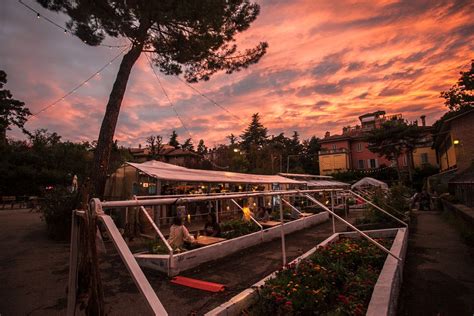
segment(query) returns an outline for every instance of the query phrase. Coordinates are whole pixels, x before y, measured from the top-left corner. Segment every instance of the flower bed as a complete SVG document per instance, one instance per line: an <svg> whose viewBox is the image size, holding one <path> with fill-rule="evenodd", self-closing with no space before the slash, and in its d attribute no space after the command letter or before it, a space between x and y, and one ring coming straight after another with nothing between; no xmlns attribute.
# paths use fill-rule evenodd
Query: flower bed
<svg viewBox="0 0 474 316"><path fill-rule="evenodd" d="M340 240L318 249L307 259L301 261L298 265L294 264L279 272L276 277L268 280L259 292L260 296L258 302L251 308L251 314L259 315L266 314L313 314L315 310L320 314L337 314L364 315L374 287L387 255L375 246L364 239L357 239L341 238ZM379 239L387 248L391 242L386 239Z"/></svg>

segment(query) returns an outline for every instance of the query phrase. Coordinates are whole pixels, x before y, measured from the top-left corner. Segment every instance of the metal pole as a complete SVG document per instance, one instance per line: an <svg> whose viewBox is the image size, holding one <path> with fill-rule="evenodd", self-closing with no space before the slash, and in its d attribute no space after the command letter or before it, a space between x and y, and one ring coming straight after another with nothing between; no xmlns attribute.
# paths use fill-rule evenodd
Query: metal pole
<svg viewBox="0 0 474 316"><path fill-rule="evenodd" d="M401 262L402 259L394 254L389 250L379 243L362 231L350 223L345 220L341 217L333 212L329 209L326 206L307 194L305 194L305 197L311 200L318 205L328 212L330 213L337 218L364 237L370 241L380 249L384 251L385 253L389 254L400 262Z"/></svg>
<svg viewBox="0 0 474 316"><path fill-rule="evenodd" d="M284 225L283 218L283 205L282 201L280 201L280 219L281 223L280 224L281 231L281 235L282 253L283 267L286 266L287 260L286 261L285 237L284 228L283 223ZM283 200L282 199L281 194L280 196L280 200Z"/></svg>
<svg viewBox="0 0 474 316"><path fill-rule="evenodd" d="M331 200L331 210L334 214L334 199L333 192L332 190L330 194ZM332 216L332 222L333 234L337 233L336 232L335 222L335 218L336 217Z"/></svg>
<svg viewBox="0 0 474 316"><path fill-rule="evenodd" d="M408 227L408 224L391 214L381 208L365 198L358 194L352 191L349 191L349 192L357 197L361 198L363 200L367 203L384 213L394 219L398 222L407 227Z"/></svg>
<svg viewBox="0 0 474 316"><path fill-rule="evenodd" d="M287 158L287 173L289 173L289 163L290 155L288 155Z"/></svg>

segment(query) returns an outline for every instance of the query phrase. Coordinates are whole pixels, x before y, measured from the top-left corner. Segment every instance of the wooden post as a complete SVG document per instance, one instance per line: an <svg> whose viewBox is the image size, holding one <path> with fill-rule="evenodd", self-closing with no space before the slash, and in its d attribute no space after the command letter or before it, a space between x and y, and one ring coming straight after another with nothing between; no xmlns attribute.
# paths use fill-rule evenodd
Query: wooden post
<svg viewBox="0 0 474 316"><path fill-rule="evenodd" d="M69 271L68 289L67 308L67 316L74 316L76 308L77 284L78 262L78 255L79 239L78 237L80 233L75 209L72 213L71 235L70 246Z"/></svg>

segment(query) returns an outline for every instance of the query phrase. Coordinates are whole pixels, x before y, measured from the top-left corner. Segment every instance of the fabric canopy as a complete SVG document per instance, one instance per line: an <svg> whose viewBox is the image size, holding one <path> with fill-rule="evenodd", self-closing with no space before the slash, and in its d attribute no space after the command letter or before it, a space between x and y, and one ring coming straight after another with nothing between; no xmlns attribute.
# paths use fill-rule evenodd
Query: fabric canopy
<svg viewBox="0 0 474 316"><path fill-rule="evenodd" d="M276 175L260 175L221 171L217 171L194 169L187 168L166 163L157 161L149 161L142 163L126 163L152 177L162 180L184 182L202 182L225 183L243 183L266 184L274 183L285 184L304 184L305 182L290 179Z"/></svg>
<svg viewBox="0 0 474 316"><path fill-rule="evenodd" d="M353 189L366 186L374 186L379 187L383 189L388 189L388 185L386 183L376 179L369 177L365 177L352 185L351 188Z"/></svg>
<svg viewBox="0 0 474 316"><path fill-rule="evenodd" d="M308 188L332 188L336 187L341 188L350 186L349 185L349 184L333 180L310 180L312 181L307 181L307 184Z"/></svg>

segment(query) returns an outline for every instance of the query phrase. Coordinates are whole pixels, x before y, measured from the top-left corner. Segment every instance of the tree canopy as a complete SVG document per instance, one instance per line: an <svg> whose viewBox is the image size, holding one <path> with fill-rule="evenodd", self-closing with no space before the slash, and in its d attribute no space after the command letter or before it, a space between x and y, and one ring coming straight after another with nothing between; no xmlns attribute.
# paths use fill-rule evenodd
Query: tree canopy
<svg viewBox="0 0 474 316"><path fill-rule="evenodd" d="M373 152L379 154L379 156L384 157L388 160L393 161L396 163L398 170L398 158L404 153L411 153L415 147L421 131L417 125L408 123L402 120L394 119L384 122L380 128L376 128L367 132L365 139L368 143L368 149ZM410 168L410 161L408 165Z"/></svg>
<svg viewBox="0 0 474 316"><path fill-rule="evenodd" d="M82 0L36 0L44 7L50 10L66 14L71 19L65 24L68 30L89 45L94 46L100 45L107 36L115 38L126 38L130 43L130 47L123 58L107 104L106 110L99 134L97 147L94 156L94 165L92 175L92 192L95 196L102 197L104 191L108 165L117 121L131 70L143 51L148 54L153 63L163 73L169 75L183 75L188 82L196 82L202 80L209 80L212 75L220 71L230 74L258 62L265 53L268 45L263 41L252 47L239 51L234 39L238 34L248 29L260 12L260 6L247 0L175 0L159 1L137 0L102 0L98 1Z"/></svg>
<svg viewBox="0 0 474 316"><path fill-rule="evenodd" d="M474 60L472 60L470 70L466 71L460 72L460 77L457 83L451 87L448 91L441 92L441 96L445 99L445 105L452 111L458 111L464 108L470 107L474 107Z"/></svg>
<svg viewBox="0 0 474 316"><path fill-rule="evenodd" d="M28 116L32 114L29 109L26 107L24 102L14 99L11 92L7 89L3 89L5 84L7 83L7 74L2 70L0 70L0 143L5 143L6 139L6 131L11 129L10 126L15 126L21 129L25 133L24 124L26 123Z"/></svg>
<svg viewBox="0 0 474 316"><path fill-rule="evenodd" d="M177 149L178 147L179 149L180 145L178 141L178 135L176 131L174 130L173 129L171 136L170 134L170 138L168 142L168 145L172 146Z"/></svg>

